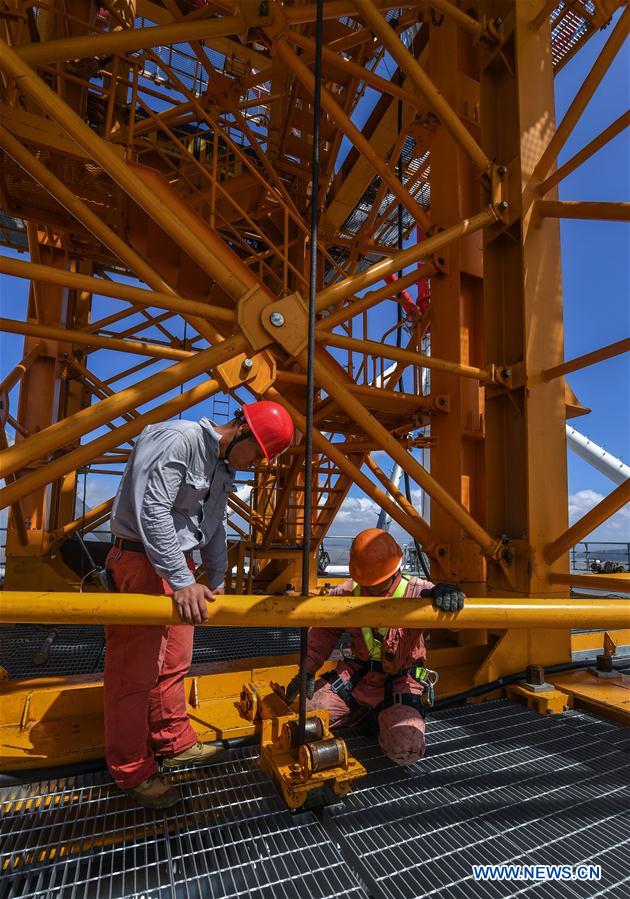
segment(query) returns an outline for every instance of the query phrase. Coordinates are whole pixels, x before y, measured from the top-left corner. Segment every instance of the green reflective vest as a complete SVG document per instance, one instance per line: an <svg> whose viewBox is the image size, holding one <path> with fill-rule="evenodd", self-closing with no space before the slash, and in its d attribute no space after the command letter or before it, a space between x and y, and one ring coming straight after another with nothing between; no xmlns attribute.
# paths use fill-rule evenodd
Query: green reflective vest
<svg viewBox="0 0 630 899"><path fill-rule="evenodd" d="M376 631L368 626L361 628L362 636L369 653L369 659L372 661L381 661L382 644L389 632L390 628L380 628ZM402 598L405 594L409 579L403 576L392 595L395 598ZM353 595L360 596L360 585L355 585L353 591Z"/></svg>

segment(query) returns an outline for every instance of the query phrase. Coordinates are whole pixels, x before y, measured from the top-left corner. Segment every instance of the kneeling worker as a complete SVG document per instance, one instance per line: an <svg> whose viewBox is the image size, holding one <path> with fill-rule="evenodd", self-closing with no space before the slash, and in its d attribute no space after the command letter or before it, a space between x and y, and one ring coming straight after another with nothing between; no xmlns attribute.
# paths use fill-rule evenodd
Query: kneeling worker
<svg viewBox="0 0 630 899"><path fill-rule="evenodd" d="M235 471L245 469L265 458L269 460L286 450L294 437L293 423L287 412L279 404L265 401L244 406L233 420L219 427L208 421L170 421L148 426L138 438L130 456L113 505L111 528L116 539L106 563L118 592L163 595L172 595L182 626L108 626L104 680L106 760L115 782L141 805L151 808L169 808L181 798L177 790L159 778L156 756L162 757L165 767L205 764L218 754L217 747L200 744L187 715L184 680L192 659L194 627L208 618L207 606L223 588L227 559L224 519ZM191 552L199 547L207 576L207 586L196 583Z"/></svg>
<svg viewBox="0 0 630 899"><path fill-rule="evenodd" d="M308 639L307 710L328 710L331 728L358 723L369 714L376 714L381 749L390 759L400 765L412 764L423 756L425 747L425 731L423 705L427 699L426 691L432 691L431 673L425 668L426 654L422 630L409 628L376 628L350 628L354 659L339 661L335 670L327 673L315 684L315 676L322 663L329 658L342 633L342 628L310 628ZM418 598L431 597L436 607L444 611L457 611L463 607L464 595L454 584L435 584L417 577L407 578L401 573L402 551L392 536L383 530L371 528L359 533L353 541L350 552L350 572L352 579L331 591L332 595ZM299 674L287 687L286 698L290 704L300 692Z"/></svg>

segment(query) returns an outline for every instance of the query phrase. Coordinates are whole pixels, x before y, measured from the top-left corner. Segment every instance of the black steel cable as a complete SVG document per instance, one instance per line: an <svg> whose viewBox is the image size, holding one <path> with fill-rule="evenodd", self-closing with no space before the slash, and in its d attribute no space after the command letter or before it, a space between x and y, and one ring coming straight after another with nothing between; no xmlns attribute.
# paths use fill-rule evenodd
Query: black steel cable
<svg viewBox="0 0 630 899"><path fill-rule="evenodd" d="M424 554L416 538L412 537L417 559L427 580L430 580L430 571L427 565ZM397 212L398 250L402 252L404 243L403 224L403 207L399 202ZM396 345L399 349L402 344L402 305L400 301L401 293L397 306L397 316L398 326L396 330ZM397 110L397 124L399 139L403 126L403 111L402 100L399 98ZM404 488L406 497L409 503L412 504L410 479L407 472L403 471ZM398 158L397 169L399 182L403 184L403 146L400 151ZM398 392L404 392L404 372L397 384ZM404 272L398 271L398 277L402 278ZM402 71L398 83L402 86Z"/></svg>
<svg viewBox="0 0 630 899"><path fill-rule="evenodd" d="M315 303L316 299L319 204L319 163L323 29L323 0L317 0L316 27L316 44L314 78L313 119L312 183L311 206L308 320L306 408L304 490L304 509L301 588L303 597L308 597L310 578L310 559L312 531L312 464L313 444L312 435L314 410ZM299 744L305 743L306 711L306 687L308 673L306 669L308 642L308 627L300 630L300 685L299 708Z"/></svg>

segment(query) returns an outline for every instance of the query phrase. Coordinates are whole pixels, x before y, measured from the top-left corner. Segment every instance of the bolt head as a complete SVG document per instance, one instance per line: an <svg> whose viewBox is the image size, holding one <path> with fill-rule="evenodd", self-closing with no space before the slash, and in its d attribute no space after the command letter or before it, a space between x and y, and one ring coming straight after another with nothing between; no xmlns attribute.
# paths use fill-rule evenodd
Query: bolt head
<svg viewBox="0 0 630 899"><path fill-rule="evenodd" d="M242 364L244 369L251 370L253 367L254 363L252 359L250 358L245 358Z"/></svg>
<svg viewBox="0 0 630 899"><path fill-rule="evenodd" d="M502 165L498 167L498 174L500 177L504 177L507 173L507 167L503 165Z"/></svg>
<svg viewBox="0 0 630 899"><path fill-rule="evenodd" d="M506 201L501 201L498 205L498 209L502 212L507 210L508 208L508 202Z"/></svg>
<svg viewBox="0 0 630 899"><path fill-rule="evenodd" d="M285 318L281 313L277 312L272 312L270 316L270 322L273 326L278 327L282 327L285 323Z"/></svg>

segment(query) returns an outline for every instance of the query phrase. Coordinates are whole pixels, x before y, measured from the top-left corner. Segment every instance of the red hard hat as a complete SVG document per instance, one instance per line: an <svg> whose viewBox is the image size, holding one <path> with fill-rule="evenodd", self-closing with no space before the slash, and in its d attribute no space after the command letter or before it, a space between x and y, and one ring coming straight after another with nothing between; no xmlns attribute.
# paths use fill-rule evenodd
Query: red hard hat
<svg viewBox="0 0 630 899"><path fill-rule="evenodd" d="M270 401L262 401L242 406L242 411L246 421L253 435L267 460L271 460L286 450L291 443L294 435L294 427L292 419L286 410L280 404Z"/></svg>
<svg viewBox="0 0 630 899"><path fill-rule="evenodd" d="M368 528L357 534L352 543L350 550L349 568L352 579L361 586L372 586L384 582L398 571L402 560L402 550L394 538L386 531L376 528Z"/></svg>

